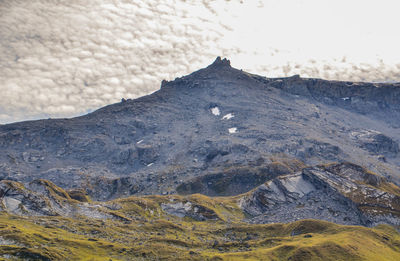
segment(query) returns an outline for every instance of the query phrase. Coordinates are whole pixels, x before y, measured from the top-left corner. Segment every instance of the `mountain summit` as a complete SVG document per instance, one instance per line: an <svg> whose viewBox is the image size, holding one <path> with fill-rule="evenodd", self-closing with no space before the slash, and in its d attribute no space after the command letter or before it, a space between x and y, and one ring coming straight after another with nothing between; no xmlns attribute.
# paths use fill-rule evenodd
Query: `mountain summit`
<svg viewBox="0 0 400 261"><path fill-rule="evenodd" d="M214 68L219 67L221 68L226 67L230 67L231 69L230 62L229 60L225 58L221 59L221 58L219 55L216 59L208 68Z"/></svg>

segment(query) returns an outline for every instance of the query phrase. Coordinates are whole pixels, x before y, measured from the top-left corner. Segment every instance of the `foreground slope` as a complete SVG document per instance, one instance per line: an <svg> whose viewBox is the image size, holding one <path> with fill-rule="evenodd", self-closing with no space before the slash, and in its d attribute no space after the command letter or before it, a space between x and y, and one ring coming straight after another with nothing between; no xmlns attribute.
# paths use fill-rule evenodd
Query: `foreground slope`
<svg viewBox="0 0 400 261"><path fill-rule="evenodd" d="M84 188L93 199L104 200L132 195L161 194L188 193L201 192L211 196L220 195L226 196L244 193L282 174L292 174L309 165L339 161L349 161L367 168L399 184L400 96L399 84L380 84L327 81L316 79L304 79L297 76L286 78L267 78L251 74L232 68L227 60L218 59L208 67L171 82L163 82L160 90L150 95L134 100L127 100L105 107L85 116L69 119L52 119L17 123L0 126L0 178L28 183L36 179L46 179L65 189L75 189ZM230 181L226 189L214 189L213 184ZM190 184L200 180L203 187L188 191Z"/></svg>
<svg viewBox="0 0 400 261"><path fill-rule="evenodd" d="M373 228L339 225L319 220L303 220L285 224L249 224L242 221L246 214L236 205L234 198L209 198L203 195L179 196L158 196L132 197L106 202L84 203L72 200L66 194L63 204L75 205L74 216L50 215L15 215L0 211L0 260L7 260L13 258L24 260L398 260L400 256L400 234L392 227L383 225ZM55 189L50 183L45 187Z"/></svg>
<svg viewBox="0 0 400 261"><path fill-rule="evenodd" d="M35 180L26 185L14 181L4 180L0 182L0 260L14 258L25 260L225 260L398 260L400 256L400 235L398 231L400 223L400 188L379 176L353 164L343 163L304 168L301 172L277 177L247 193L228 197L209 197L199 194L183 196L179 195L130 197L100 202L93 201L81 190L66 191L47 180ZM335 224L335 223L371 226L384 223L372 228ZM316 219L330 220L334 223ZM290 222L285 224L277 222Z"/></svg>

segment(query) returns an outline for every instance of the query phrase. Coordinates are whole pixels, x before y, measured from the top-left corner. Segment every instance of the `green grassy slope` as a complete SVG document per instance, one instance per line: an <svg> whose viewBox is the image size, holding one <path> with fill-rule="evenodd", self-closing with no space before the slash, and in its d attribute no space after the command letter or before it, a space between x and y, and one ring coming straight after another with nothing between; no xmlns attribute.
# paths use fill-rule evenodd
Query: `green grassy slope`
<svg viewBox="0 0 400 261"><path fill-rule="evenodd" d="M59 216L35 217L22 217L0 212L0 261L12 257L17 259L40 260L400 260L400 235L394 228L384 225L373 228L337 225L332 223L314 220L303 220L287 224L254 225L240 222L244 215L235 203L236 199L231 197L221 198L211 198L201 195L184 196L166 196L133 197L107 202L119 206L113 212L114 218L105 220L82 217L73 219ZM190 201L211 218L202 222L187 217L181 218L168 214L162 210L162 203Z"/></svg>

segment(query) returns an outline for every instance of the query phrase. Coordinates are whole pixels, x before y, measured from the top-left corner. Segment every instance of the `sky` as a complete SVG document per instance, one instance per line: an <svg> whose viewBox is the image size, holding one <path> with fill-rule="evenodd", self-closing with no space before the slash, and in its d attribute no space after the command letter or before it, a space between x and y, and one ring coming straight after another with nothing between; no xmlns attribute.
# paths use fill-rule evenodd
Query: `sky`
<svg viewBox="0 0 400 261"><path fill-rule="evenodd" d="M117 102L124 98L136 98L158 90L163 79L172 80L209 65L218 56L227 57L233 67L268 77L279 77L299 74L303 77L313 77L340 80L386 82L400 81L400 36L398 27L400 23L400 2L396 0L269 0L262 1L224 0L54 0L0 0L0 124L43 118L71 117L87 113L106 105Z"/></svg>

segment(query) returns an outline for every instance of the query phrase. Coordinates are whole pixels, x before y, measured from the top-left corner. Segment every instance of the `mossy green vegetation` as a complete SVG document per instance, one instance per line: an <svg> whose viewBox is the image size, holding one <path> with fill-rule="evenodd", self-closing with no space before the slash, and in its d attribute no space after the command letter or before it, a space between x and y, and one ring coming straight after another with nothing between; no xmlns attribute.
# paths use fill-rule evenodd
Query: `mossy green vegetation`
<svg viewBox="0 0 400 261"><path fill-rule="evenodd" d="M0 212L0 261L10 257L16 259L49 260L400 260L400 234L392 227L383 225L373 228L353 226L345 226L318 220L302 220L287 224L249 224L242 222L244 215L237 205L235 197L220 197L212 198L201 195L182 196L171 195L169 196L150 196L125 198L103 203L110 208L109 213L113 212L113 217L108 219L98 219L85 217L73 218L58 216L39 216L23 217ZM189 217L180 217L169 214L162 210L162 205L175 202L189 203L198 208L218 217L199 221Z"/></svg>
<svg viewBox="0 0 400 261"><path fill-rule="evenodd" d="M67 191L69 197L72 199L82 202L89 202L91 201L89 196L87 194L83 189L72 189Z"/></svg>

